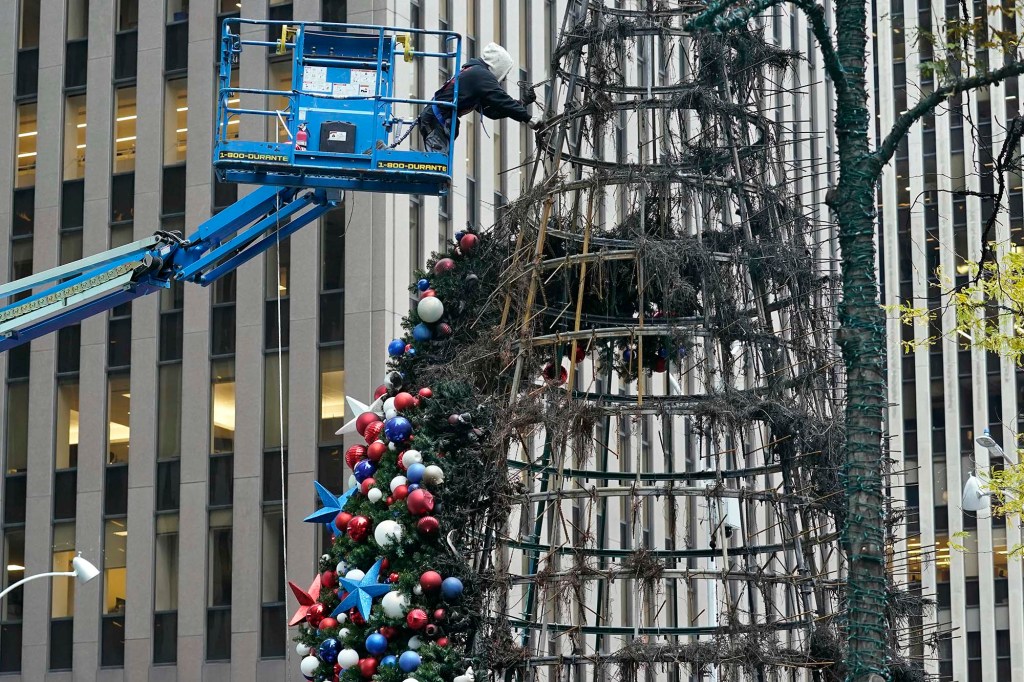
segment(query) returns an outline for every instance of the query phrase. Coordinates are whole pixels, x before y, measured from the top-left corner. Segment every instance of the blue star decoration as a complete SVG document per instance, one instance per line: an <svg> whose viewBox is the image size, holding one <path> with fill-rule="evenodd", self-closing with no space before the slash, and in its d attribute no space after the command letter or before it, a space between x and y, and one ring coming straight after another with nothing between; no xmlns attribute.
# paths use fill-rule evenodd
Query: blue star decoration
<svg viewBox="0 0 1024 682"><path fill-rule="evenodd" d="M334 519L343 509L345 505L358 488L354 487L341 495L336 497L320 483L315 481L314 485L324 507L305 518L304 522L312 522L325 524L336 535L342 532L334 526Z"/></svg>
<svg viewBox="0 0 1024 682"><path fill-rule="evenodd" d="M338 614L344 612L353 607L357 607L363 619L369 619L373 599L388 593L393 587L389 584L382 584L377 581L382 564L382 559L378 560L359 582L345 578L340 578L341 585L348 593L344 600L335 608L331 615L336 618Z"/></svg>

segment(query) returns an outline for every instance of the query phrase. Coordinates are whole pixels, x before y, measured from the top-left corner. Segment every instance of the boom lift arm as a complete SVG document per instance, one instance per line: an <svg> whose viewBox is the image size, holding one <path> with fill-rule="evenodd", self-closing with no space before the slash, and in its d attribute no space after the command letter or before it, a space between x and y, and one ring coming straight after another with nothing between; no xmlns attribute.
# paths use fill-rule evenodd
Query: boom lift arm
<svg viewBox="0 0 1024 682"><path fill-rule="evenodd" d="M175 280L195 282L206 286L268 249L279 239L283 239L315 219L337 204L341 194L336 190L262 186L206 221L187 240L177 233L157 232L153 236L0 286L0 298L14 297L37 288L43 289L0 308L0 352L170 285Z"/></svg>

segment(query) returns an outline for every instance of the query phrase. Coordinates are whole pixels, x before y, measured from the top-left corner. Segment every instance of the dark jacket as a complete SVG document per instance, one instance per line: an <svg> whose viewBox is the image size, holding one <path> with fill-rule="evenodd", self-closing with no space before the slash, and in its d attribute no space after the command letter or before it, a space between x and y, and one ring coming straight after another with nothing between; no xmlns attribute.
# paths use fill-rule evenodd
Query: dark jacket
<svg viewBox="0 0 1024 682"><path fill-rule="evenodd" d="M467 61L458 76L459 93L458 112L459 117L477 109L486 117L492 119L510 118L522 122L529 122L532 116L521 103L506 93L491 70L481 59L474 58ZM433 99L440 101L451 102L454 89L454 81L450 80L442 88L435 93ZM450 114L450 109L441 109L446 119Z"/></svg>

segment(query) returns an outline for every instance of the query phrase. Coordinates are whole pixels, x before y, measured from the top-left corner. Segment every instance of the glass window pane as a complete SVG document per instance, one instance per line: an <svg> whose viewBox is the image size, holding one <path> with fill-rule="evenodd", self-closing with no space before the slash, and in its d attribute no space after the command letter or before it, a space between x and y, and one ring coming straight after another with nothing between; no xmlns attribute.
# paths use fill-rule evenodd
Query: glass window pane
<svg viewBox="0 0 1024 682"><path fill-rule="evenodd" d="M117 31L123 31L137 28L138 22L138 0L118 0Z"/></svg>
<svg viewBox="0 0 1024 682"><path fill-rule="evenodd" d="M134 217L134 172L127 172L114 175L111 181L111 223L130 223ZM124 225L119 228L111 228L111 248L132 242L132 230L131 225Z"/></svg>
<svg viewBox="0 0 1024 682"><path fill-rule="evenodd" d="M262 547L262 603L277 603L284 602L285 597L282 531L282 515L280 507L274 506L264 510L263 516Z"/></svg>
<svg viewBox="0 0 1024 682"><path fill-rule="evenodd" d="M160 512L178 510L180 506L180 460L176 459L157 462L156 501L156 510Z"/></svg>
<svg viewBox="0 0 1024 682"><path fill-rule="evenodd" d="M25 49L38 47L39 43L41 0L20 0L19 25L19 41L18 45L19 49Z"/></svg>
<svg viewBox="0 0 1024 682"><path fill-rule="evenodd" d="M178 606L178 595L179 517L175 514L164 514L156 516L154 591L155 598L154 610L158 612L177 610Z"/></svg>
<svg viewBox="0 0 1024 682"><path fill-rule="evenodd" d="M209 559L208 580L208 606L230 606L232 598L231 590L232 582L232 510L211 510L209 517L209 540L208 555Z"/></svg>
<svg viewBox="0 0 1024 682"><path fill-rule="evenodd" d="M109 374L108 383L108 464L116 464L127 463L129 459L130 413L130 377L128 373Z"/></svg>
<svg viewBox="0 0 1024 682"><path fill-rule="evenodd" d="M27 473L7 475L3 480L3 491L2 502L4 523L8 525L24 523L25 519L27 494Z"/></svg>
<svg viewBox="0 0 1024 682"><path fill-rule="evenodd" d="M72 561L75 555L75 523L61 523L53 525L52 572L67 572L73 570ZM52 580L51 605L51 617L56 618L72 617L74 613L75 580L65 580Z"/></svg>
<svg viewBox="0 0 1024 682"><path fill-rule="evenodd" d="M7 401L6 444L6 470L7 474L27 471L28 422L28 409L29 387L28 383L10 383L8 387Z"/></svg>
<svg viewBox="0 0 1024 682"><path fill-rule="evenodd" d="M276 300L278 296L285 297L289 296L290 266L290 239L285 238L280 244L272 247L266 252L265 261L265 283L267 300Z"/></svg>
<svg viewBox="0 0 1024 682"><path fill-rule="evenodd" d="M337 347L320 349L320 442L327 442L337 441L342 438L334 433L343 426L345 421L344 356L343 348Z"/></svg>
<svg viewBox="0 0 1024 682"><path fill-rule="evenodd" d="M3 582L1 587L5 588L25 577L24 530L9 529L4 532L4 554L2 568ZM16 589L6 596L0 604L0 621L20 621L23 616L23 597L24 591Z"/></svg>
<svg viewBox="0 0 1024 682"><path fill-rule="evenodd" d="M206 657L208 661L229 660L231 656L231 639L230 620L231 612L229 608L208 608L207 613L206 646Z"/></svg>
<svg viewBox="0 0 1024 682"><path fill-rule="evenodd" d="M209 498L208 505L212 507L231 505L233 500L233 455L219 455L210 457L209 472Z"/></svg>
<svg viewBox="0 0 1024 682"><path fill-rule="evenodd" d="M289 374L288 353L282 353L280 364L276 353L266 354L265 369L264 412L264 449L278 448L287 444L288 430L288 390Z"/></svg>
<svg viewBox="0 0 1024 682"><path fill-rule="evenodd" d="M322 223L323 227L321 238L322 259L321 264L321 289L327 291L341 289L344 285L344 256L345 208L343 204L324 215Z"/></svg>
<svg viewBox="0 0 1024 682"><path fill-rule="evenodd" d="M320 298L320 343L332 343L344 341L344 293L340 291L328 293L321 293Z"/></svg>
<svg viewBox="0 0 1024 682"><path fill-rule="evenodd" d="M81 259L83 255L83 231L79 229L68 231L62 231L60 239L60 264L67 264Z"/></svg>
<svg viewBox="0 0 1024 682"><path fill-rule="evenodd" d="M67 96L65 106L63 165L63 177L65 181L83 178L85 167L86 143L86 94Z"/></svg>
<svg viewBox="0 0 1024 682"><path fill-rule="evenodd" d="M49 671L72 671L73 659L73 647L66 644L73 641L74 633L74 620L69 617L50 621L49 656Z"/></svg>
<svg viewBox="0 0 1024 682"><path fill-rule="evenodd" d="M136 108L136 90L134 86L116 88L115 95L115 107L116 115L114 129L113 162L115 173L129 172L135 170L136 128L137 113Z"/></svg>
<svg viewBox="0 0 1024 682"><path fill-rule="evenodd" d="M280 310L278 306L279 302L275 300L266 300L265 305L265 323L264 327L265 333L264 346L266 350L276 350L279 345L283 348L288 348L290 340L290 300L284 297L280 302ZM281 325L280 333L278 329L278 322L279 318Z"/></svg>
<svg viewBox="0 0 1024 682"><path fill-rule="evenodd" d="M59 382L57 389L57 412L56 419L57 427L56 438L55 469L59 470L77 467L79 435L79 385L76 379Z"/></svg>
<svg viewBox="0 0 1024 682"><path fill-rule="evenodd" d="M273 502L282 500L282 456L283 458L284 476L287 477L287 451L276 450L263 453L263 483L262 502Z"/></svg>
<svg viewBox="0 0 1024 682"><path fill-rule="evenodd" d="M126 561L127 525L126 519L112 519L105 522L103 567L104 575L104 589L103 614L123 615L125 611L126 587Z"/></svg>
<svg viewBox="0 0 1024 682"><path fill-rule="evenodd" d="M175 663L177 659L177 612L154 613L153 648L153 664L168 664Z"/></svg>
<svg viewBox="0 0 1024 682"><path fill-rule="evenodd" d="M234 360L223 360L212 363L211 448L211 454L234 452L235 417L235 393Z"/></svg>
<svg viewBox="0 0 1024 682"><path fill-rule="evenodd" d="M37 119L37 104L33 102L18 105L17 112L18 119L17 132L17 174L15 184L16 189L35 185L36 154L38 130Z"/></svg>
<svg viewBox="0 0 1024 682"><path fill-rule="evenodd" d="M89 0L68 0L67 11L66 41L76 40L87 37L88 32Z"/></svg>
<svg viewBox="0 0 1024 682"><path fill-rule="evenodd" d="M180 457L181 447L181 364L171 364L161 366L159 370L158 411L158 425L157 456L158 460L174 459Z"/></svg>
<svg viewBox="0 0 1024 682"><path fill-rule="evenodd" d="M187 145L187 117L188 113L187 92L187 78L178 78L167 81L165 101L164 134L164 164L168 165L185 162Z"/></svg>

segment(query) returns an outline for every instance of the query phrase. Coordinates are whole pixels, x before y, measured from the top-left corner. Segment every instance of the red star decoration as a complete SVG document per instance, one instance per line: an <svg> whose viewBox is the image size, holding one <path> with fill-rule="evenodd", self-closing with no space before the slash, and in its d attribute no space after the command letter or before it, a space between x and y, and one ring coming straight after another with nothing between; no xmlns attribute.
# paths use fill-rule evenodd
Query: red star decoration
<svg viewBox="0 0 1024 682"><path fill-rule="evenodd" d="M318 573L308 591L304 591L291 581L288 583L296 598L300 606L289 621L289 626L293 626L297 625L305 620L309 607L316 603L319 597L321 588L321 577Z"/></svg>

